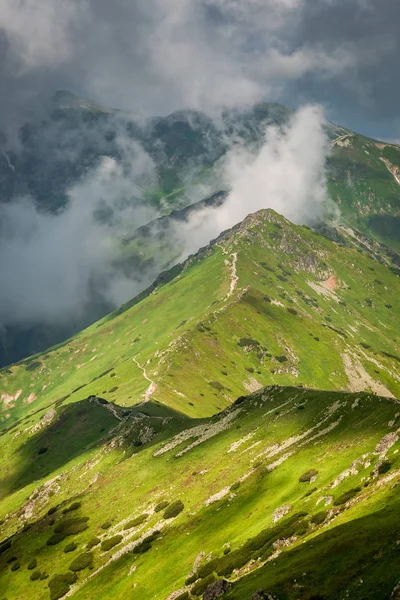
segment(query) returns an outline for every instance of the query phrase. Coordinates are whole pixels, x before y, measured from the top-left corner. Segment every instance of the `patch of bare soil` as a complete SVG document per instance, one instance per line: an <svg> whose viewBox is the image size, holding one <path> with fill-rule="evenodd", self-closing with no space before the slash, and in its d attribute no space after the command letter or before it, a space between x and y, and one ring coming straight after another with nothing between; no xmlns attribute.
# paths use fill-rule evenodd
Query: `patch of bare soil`
<svg viewBox="0 0 400 600"><path fill-rule="evenodd" d="M336 290L338 286L337 281L335 275L331 275L327 280L323 281L321 285L330 290Z"/></svg>

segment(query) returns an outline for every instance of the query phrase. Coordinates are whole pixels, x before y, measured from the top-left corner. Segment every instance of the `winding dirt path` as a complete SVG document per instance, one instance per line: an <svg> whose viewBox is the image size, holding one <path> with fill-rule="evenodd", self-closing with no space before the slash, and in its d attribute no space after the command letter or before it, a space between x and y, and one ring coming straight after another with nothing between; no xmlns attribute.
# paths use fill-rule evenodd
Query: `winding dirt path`
<svg viewBox="0 0 400 600"><path fill-rule="evenodd" d="M238 253L236 252L231 255L232 259L232 264L230 268L230 275L231 279L230 284L230 288L228 293L226 297L228 298L231 297L235 290L237 285L238 279L236 268L237 263L237 259Z"/></svg>
<svg viewBox="0 0 400 600"><path fill-rule="evenodd" d="M230 255L232 259L232 263L230 266L228 260L225 261L225 266L229 266L230 280L230 287L228 292L225 298L226 299L230 298L233 294L235 290L239 279L237 275L237 270L236 270L238 254L239 253L235 252ZM229 254L224 247L218 244L217 245L221 250L223 254L227 256Z"/></svg>
<svg viewBox="0 0 400 600"><path fill-rule="evenodd" d="M150 385L148 387L145 391L143 395L144 397L144 402L149 402L151 398L151 397L155 392L157 388L156 384L153 380L149 378L146 371L144 367L140 365L136 358L133 358L133 360L139 369L142 370L144 378L148 381Z"/></svg>

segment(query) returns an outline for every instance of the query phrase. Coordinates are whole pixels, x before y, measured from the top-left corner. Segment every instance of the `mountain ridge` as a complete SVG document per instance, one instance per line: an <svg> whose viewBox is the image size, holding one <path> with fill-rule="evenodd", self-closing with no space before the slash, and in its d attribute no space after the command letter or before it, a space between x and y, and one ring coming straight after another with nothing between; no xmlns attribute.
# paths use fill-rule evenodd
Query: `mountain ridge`
<svg viewBox="0 0 400 600"><path fill-rule="evenodd" d="M116 388L104 397L128 405L142 401L148 387L154 397L179 410L198 416L197 410L218 410L246 391L246 386L274 383L302 384L313 388L326 387L326 368L333 371L327 378L334 389L348 385L348 373L360 385L379 385L397 396L400 379L396 373L399 350L396 332L399 278L396 269L375 261L366 250L340 246L303 226L296 226L268 208L252 215L160 278L146 292L62 345L1 371L0 378L3 394L3 416L29 410L31 401L40 405L67 396L68 402ZM187 394L192 386L201 390L195 409L190 406ZM328 352L329 343L337 349L338 359ZM211 348L218 358L211 364L208 355ZM262 339L253 333L260 327ZM226 387L224 381L228 376L230 384ZM312 357L317 348L320 356ZM384 318L385 328L379 323Z"/></svg>
<svg viewBox="0 0 400 600"><path fill-rule="evenodd" d="M193 190L203 184L212 193L226 188L218 178L219 164L232 144L238 143L255 152L262 146L267 125L284 126L294 111L277 104L262 103L241 111L225 111L217 123L202 113L178 112L166 117L156 117L145 122L121 111L99 107L96 103L61 91L57 98L68 108L46 113L39 123L32 122L21 128L18 152L10 148L0 163L0 184L3 190L2 201L12 202L19 196L30 196L39 210L56 214L65 209L69 202L68 191L94 172L104 156L124 165L126 150L117 142L121 137L136 149L127 162L134 160L137 144L155 164L155 179L146 185L141 198L135 196L127 200L135 205L152 206L162 218L188 208L199 196L193 197ZM327 122L326 127L331 149L327 162L328 190L330 198L340 208L340 224L351 228L376 242L384 243L395 251L399 249L398 230L400 191L396 173L400 166L400 151L398 146L374 140ZM90 299L81 316L73 322L61 323L55 327L37 322L25 327L4 324L0 352L0 365L16 361L63 340L112 310L114 306L95 289L87 291ZM161 253L157 249L157 236L142 247L137 248L137 226L133 222L131 232L114 241L119 252L112 267L125 278L144 279L143 288L156 276L158 271L169 268L180 258L180 249L163 242ZM163 258L161 266L156 263L160 253ZM130 244L129 239L136 236L136 241Z"/></svg>
<svg viewBox="0 0 400 600"><path fill-rule="evenodd" d="M325 392L286 387L272 386L241 398L217 416L196 421L168 415L157 417L158 406L149 403L150 417L143 408L123 409L96 398L57 408L36 431L27 421L6 435L11 442L7 482L18 464L14 448L29 443L24 462L28 470L16 473L15 483L21 484L60 459L58 421L73 406L82 431L89 417L93 422L90 445L72 422L64 420L63 439L81 447L81 454L76 457L64 442L64 463L55 468L48 483L34 481L25 488L30 496L16 492L10 497L23 505L5 516L8 536L0 546L0 576L11 594L27 594L32 598L90 597L125 597L129 593L148 599L200 598L219 581L225 592L223 598L248 599L257 592L264 598L308 598L317 594L329 600L345 598L347 592L357 599L379 597L388 599L398 580L391 566L396 555L393 533L396 528L396 486L400 478L399 457L398 401L365 393ZM32 560L43 577L29 578ZM359 535L364 543L348 545L349 535ZM372 555L380 550L386 560L373 560ZM69 564L78 577L66 578ZM47 443L48 452L36 454ZM336 557L340 546L342 560ZM155 568L158 577L150 577Z"/></svg>

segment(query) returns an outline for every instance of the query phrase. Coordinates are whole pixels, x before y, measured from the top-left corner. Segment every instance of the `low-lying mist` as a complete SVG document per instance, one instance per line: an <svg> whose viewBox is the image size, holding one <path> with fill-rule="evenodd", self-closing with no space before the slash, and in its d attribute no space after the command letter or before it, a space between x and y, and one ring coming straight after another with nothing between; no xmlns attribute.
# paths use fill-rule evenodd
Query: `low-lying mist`
<svg viewBox="0 0 400 600"><path fill-rule="evenodd" d="M229 194L223 205L215 209L210 208L194 213L191 219L175 232L184 247L182 258L194 252L224 231L242 220L249 214L262 209L271 208L297 224L308 224L316 221L322 214L327 198L325 171L325 163L329 147L324 127L324 115L321 107L308 105L298 110L285 127L268 126L265 131L264 142L259 150L251 151L244 145L234 145L227 154L222 166L222 180Z"/></svg>
<svg viewBox="0 0 400 600"><path fill-rule="evenodd" d="M121 135L118 141L119 160L106 156L78 182L69 189L67 207L54 215L39 209L31 197L21 197L10 203L0 205L0 327L58 326L89 313L94 302L101 303L110 311L134 296L150 284L166 264L158 245L156 228L149 228L151 239L147 251L151 256L147 269L130 257L129 271L122 268L127 247L122 241L132 235L137 228L158 218L160 214L147 200L147 189L158 184L155 163L139 144ZM174 249L170 255L181 261L251 213L264 208L272 208L294 222L301 224L310 223L321 215L326 198L325 167L328 145L324 130L324 114L319 106L306 106L295 112L285 127L267 126L262 145L255 149L236 140L215 168L215 182L229 193L222 205L191 212L186 220L172 220L167 232L167 244ZM204 197L211 188L208 183L186 189L186 197L189 202L199 201L199 188Z"/></svg>

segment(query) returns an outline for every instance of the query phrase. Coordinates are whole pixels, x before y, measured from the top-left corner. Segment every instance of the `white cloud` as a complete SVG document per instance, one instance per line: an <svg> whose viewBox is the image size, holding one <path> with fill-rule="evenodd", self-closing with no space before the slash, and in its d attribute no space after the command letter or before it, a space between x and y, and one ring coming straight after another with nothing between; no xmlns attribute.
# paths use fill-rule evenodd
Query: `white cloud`
<svg viewBox="0 0 400 600"><path fill-rule="evenodd" d="M122 139L120 143L123 160L119 163L108 156L69 192L70 202L65 210L57 214L40 213L30 198L21 198L10 203L0 205L0 256L8 258L0 262L0 325L30 325L34 323L59 324L80 318L87 307L96 297L116 307L133 296L148 282L126 277L112 264L119 255L118 238L133 230L156 216L154 211L142 203L141 185L144 177L148 182L154 177L152 161L138 146ZM99 211L107 211L108 219L99 219Z"/></svg>
<svg viewBox="0 0 400 600"><path fill-rule="evenodd" d="M258 152L253 153L244 148L234 149L228 154L224 167L224 176L230 187L230 193L225 203L217 209L206 209L193 215L188 224L178 229L176 234L184 239L185 254L190 254L226 230L242 220L249 214L265 208L271 208L296 223L301 224L311 223L322 214L324 203L327 199L325 175L325 163L328 151L328 144L323 127L324 121L323 110L318 106L305 106L296 113L289 124L282 131L274 126L266 128L264 144Z"/></svg>
<svg viewBox="0 0 400 600"><path fill-rule="evenodd" d="M0 28L5 31L19 60L19 70L18 75L25 71L39 67L56 66L69 59L74 52L73 39L74 29L86 19L86 0L76 2L69 0L3 0L0 7Z"/></svg>
<svg viewBox="0 0 400 600"><path fill-rule="evenodd" d="M210 111L222 105L233 106L248 104L264 98L277 99L287 83L308 75L342 79L341 84L362 65L373 63L382 58L382 44L371 43L371 52L360 51L356 40L348 39L337 44L329 43L329 36L311 41L307 32L302 31L310 4L304 0L134 0L116 0L111 4L105 0L4 0L0 8L0 26L9 44L8 76L18 73L20 86L34 86L28 75L34 71L37 84L43 86L44 78L56 82L61 80L103 103L146 113L163 114L179 108L195 108ZM331 2L323 2L318 9L331 6Z"/></svg>

